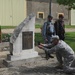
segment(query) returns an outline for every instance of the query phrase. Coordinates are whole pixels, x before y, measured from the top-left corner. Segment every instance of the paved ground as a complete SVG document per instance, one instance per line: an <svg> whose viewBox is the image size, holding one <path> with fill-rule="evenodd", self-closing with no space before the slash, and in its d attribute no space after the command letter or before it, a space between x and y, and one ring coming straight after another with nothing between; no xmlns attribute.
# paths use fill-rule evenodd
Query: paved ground
<svg viewBox="0 0 75 75"><path fill-rule="evenodd" d="M13 33L14 29L2 29L2 33ZM68 32L75 32L75 28L65 28L65 31ZM35 30L36 33L41 32L40 28L38 28L36 29Z"/></svg>

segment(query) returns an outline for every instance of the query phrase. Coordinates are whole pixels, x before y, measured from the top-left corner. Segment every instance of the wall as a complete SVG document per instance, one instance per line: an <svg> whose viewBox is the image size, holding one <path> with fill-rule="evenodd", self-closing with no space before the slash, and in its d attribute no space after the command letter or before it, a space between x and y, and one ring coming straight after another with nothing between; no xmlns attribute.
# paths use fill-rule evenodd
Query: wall
<svg viewBox="0 0 75 75"><path fill-rule="evenodd" d="M0 0L0 25L5 25L3 26L8 25L9 25L13 26L11 25L15 26L22 22L24 19L25 17L26 19L26 15L27 16L31 13L35 13L35 14L37 18L37 12L44 12L44 19L40 19L36 18L36 23L38 23L43 24L45 20L46 22L47 18L47 17L49 13L49 1L51 0ZM51 12L54 19L54 22L57 18L57 14L60 13L64 13L65 19L65 23L68 23L68 13L66 7L62 6L59 6L56 2L56 0L52 0L52 9L51 7L52 11L51 9L52 12Z"/></svg>
<svg viewBox="0 0 75 75"><path fill-rule="evenodd" d="M56 3L52 3L52 9L51 7L53 17L55 21L58 17L58 14L61 13L65 14L64 15L64 20L67 25L68 23L68 12L66 8L66 6L60 5Z"/></svg>
<svg viewBox="0 0 75 75"><path fill-rule="evenodd" d="M32 0L27 0L27 7L28 11L27 9L27 15L29 15L31 13L35 13L37 20L36 18L36 23L40 23L41 22L42 25L44 21L47 17L49 13L49 0L36 0L38 1ZM44 12L44 19L43 20L42 19L38 19L37 16L38 11L39 12ZM41 21L39 20L41 20L43 21Z"/></svg>
<svg viewBox="0 0 75 75"><path fill-rule="evenodd" d="M71 10L71 25L75 25L75 10Z"/></svg>
<svg viewBox="0 0 75 75"><path fill-rule="evenodd" d="M47 18L47 17L49 13L49 7L50 9L49 5L50 1L49 3L50 0L36 0L38 1L32 0L27 0L27 7L28 11L27 9L27 15L29 15L31 13L35 13L36 17L37 16L37 12L44 12L44 19L40 19L36 18L36 23L40 23L43 24L45 20L46 22ZM58 17L58 13L63 13L64 14L64 18L65 24L68 24L68 12L65 6L57 4L56 1L57 0L52 0L52 2L51 6L52 4L51 9L51 14L53 17L54 22Z"/></svg>
<svg viewBox="0 0 75 75"><path fill-rule="evenodd" d="M26 0L0 0L0 25L5 25L3 26L7 25L7 26L11 25L9 26L13 25L13 26L17 25L22 21L23 21L25 17L26 19Z"/></svg>

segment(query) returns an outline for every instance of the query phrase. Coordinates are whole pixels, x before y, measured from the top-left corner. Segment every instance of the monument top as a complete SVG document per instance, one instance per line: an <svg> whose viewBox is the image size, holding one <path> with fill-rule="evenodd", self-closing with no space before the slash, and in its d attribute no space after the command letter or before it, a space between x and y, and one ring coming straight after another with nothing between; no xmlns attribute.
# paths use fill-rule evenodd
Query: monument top
<svg viewBox="0 0 75 75"><path fill-rule="evenodd" d="M10 43L14 43L22 29L25 25L27 25L28 22L34 17L36 16L34 14L30 14L25 20L24 18L24 21L19 24L20 25L16 27L13 33L10 38Z"/></svg>

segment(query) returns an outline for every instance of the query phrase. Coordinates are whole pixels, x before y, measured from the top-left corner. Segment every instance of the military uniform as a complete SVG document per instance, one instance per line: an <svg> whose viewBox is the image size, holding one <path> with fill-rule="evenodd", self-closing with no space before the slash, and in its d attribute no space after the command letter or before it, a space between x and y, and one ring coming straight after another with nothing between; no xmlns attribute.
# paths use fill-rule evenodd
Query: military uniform
<svg viewBox="0 0 75 75"><path fill-rule="evenodd" d="M75 72L75 57L73 49L66 43L64 41L60 40L58 44L53 47L49 49L45 47L43 47L43 49L51 54L55 52L56 52L56 56L58 61L59 61L59 63L63 64L63 70L66 72L72 72L70 73ZM63 61L62 59L63 57ZM51 46L51 45L50 44L50 46Z"/></svg>

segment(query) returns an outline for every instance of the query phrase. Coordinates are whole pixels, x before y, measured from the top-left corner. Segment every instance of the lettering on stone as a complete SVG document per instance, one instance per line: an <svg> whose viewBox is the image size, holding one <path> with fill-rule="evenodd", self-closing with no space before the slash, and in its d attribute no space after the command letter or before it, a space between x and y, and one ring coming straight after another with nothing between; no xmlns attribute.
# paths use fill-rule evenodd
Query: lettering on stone
<svg viewBox="0 0 75 75"><path fill-rule="evenodd" d="M22 32L22 50L28 49L32 49L33 47L33 32L31 31L27 31L29 32Z"/></svg>

